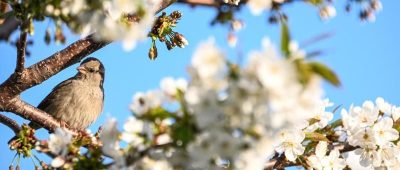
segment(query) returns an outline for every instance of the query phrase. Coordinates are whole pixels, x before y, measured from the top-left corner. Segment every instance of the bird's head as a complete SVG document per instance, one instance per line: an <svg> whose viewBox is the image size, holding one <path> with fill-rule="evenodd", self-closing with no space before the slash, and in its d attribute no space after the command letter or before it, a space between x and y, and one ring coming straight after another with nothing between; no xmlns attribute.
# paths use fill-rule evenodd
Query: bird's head
<svg viewBox="0 0 400 170"><path fill-rule="evenodd" d="M104 80L105 69L102 63L98 59L91 57L90 57L81 62L80 66L77 68L78 72L78 77L82 78L92 82L94 84L100 84L102 87Z"/></svg>

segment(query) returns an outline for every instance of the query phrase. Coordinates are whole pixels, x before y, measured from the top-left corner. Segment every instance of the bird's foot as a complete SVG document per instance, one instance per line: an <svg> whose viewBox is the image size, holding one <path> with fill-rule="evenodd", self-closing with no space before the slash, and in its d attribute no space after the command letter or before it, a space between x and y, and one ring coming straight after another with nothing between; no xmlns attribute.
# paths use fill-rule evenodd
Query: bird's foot
<svg viewBox="0 0 400 170"><path fill-rule="evenodd" d="M60 127L64 129L70 129L70 127L65 121L61 120L60 123Z"/></svg>

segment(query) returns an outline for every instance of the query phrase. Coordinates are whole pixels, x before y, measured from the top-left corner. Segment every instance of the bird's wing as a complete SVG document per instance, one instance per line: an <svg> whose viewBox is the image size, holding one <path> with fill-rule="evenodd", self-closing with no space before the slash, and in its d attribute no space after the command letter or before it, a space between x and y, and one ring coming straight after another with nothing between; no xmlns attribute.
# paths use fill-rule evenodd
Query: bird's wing
<svg viewBox="0 0 400 170"><path fill-rule="evenodd" d="M47 106L49 106L53 100L57 97L59 97L59 94L63 94L58 91L62 90L65 86L67 86L72 83L72 82L74 79L74 77L72 77L60 83L55 87L52 89L51 93L48 94L41 102L38 106L37 108L42 109L40 110L45 110ZM51 114L50 112L49 114Z"/></svg>
<svg viewBox="0 0 400 170"><path fill-rule="evenodd" d="M56 94L60 94L59 91L64 87L70 84L74 79L74 77L72 77L60 83L55 87L52 89L51 93L48 94L41 102L38 106L37 108L45 111L45 110L51 103L58 95ZM30 122L29 125L31 127L34 129L38 129L42 127L41 126L34 122ZM52 113L48 113L49 115L54 114Z"/></svg>

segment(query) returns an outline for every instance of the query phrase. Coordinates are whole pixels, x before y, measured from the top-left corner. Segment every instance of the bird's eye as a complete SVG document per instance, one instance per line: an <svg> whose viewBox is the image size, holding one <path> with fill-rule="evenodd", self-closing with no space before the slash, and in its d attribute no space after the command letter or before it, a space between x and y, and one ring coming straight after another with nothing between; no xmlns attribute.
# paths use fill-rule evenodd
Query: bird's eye
<svg viewBox="0 0 400 170"><path fill-rule="evenodd" d="M95 69L91 68L87 69L90 70L88 71L92 73L95 72Z"/></svg>

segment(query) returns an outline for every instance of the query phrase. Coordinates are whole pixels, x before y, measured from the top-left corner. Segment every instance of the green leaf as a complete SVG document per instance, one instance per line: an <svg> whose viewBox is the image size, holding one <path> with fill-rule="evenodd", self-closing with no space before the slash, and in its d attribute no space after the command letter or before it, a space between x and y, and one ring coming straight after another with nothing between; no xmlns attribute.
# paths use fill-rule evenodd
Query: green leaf
<svg viewBox="0 0 400 170"><path fill-rule="evenodd" d="M306 85L309 81L311 77L312 73L312 70L309 65L305 63L303 59L297 59L299 60L295 60L294 62L298 72L298 78L301 84Z"/></svg>
<svg viewBox="0 0 400 170"><path fill-rule="evenodd" d="M329 141L328 137L327 139L325 135L319 133L313 132L306 132L305 135L306 135L306 139L308 139L312 141Z"/></svg>
<svg viewBox="0 0 400 170"><path fill-rule="evenodd" d="M319 5L323 3L323 0L308 0L311 4L315 5Z"/></svg>
<svg viewBox="0 0 400 170"><path fill-rule="evenodd" d="M339 126L342 126L343 124L341 119L339 119L335 121L330 124L330 127L333 129Z"/></svg>
<svg viewBox="0 0 400 170"><path fill-rule="evenodd" d="M281 21L281 50L286 57L289 57L290 51L289 52L290 35L288 26L286 21L282 20L284 21Z"/></svg>
<svg viewBox="0 0 400 170"><path fill-rule="evenodd" d="M339 78L337 76L330 68L323 64L318 62L310 62L308 64L314 73L315 73L319 75L329 82L333 85L336 86L340 86L341 84Z"/></svg>
<svg viewBox="0 0 400 170"><path fill-rule="evenodd" d="M177 122L179 123L175 123L172 127L172 137L175 143L184 147L191 141L194 139L194 126L187 122ZM179 143L181 144L178 144Z"/></svg>

